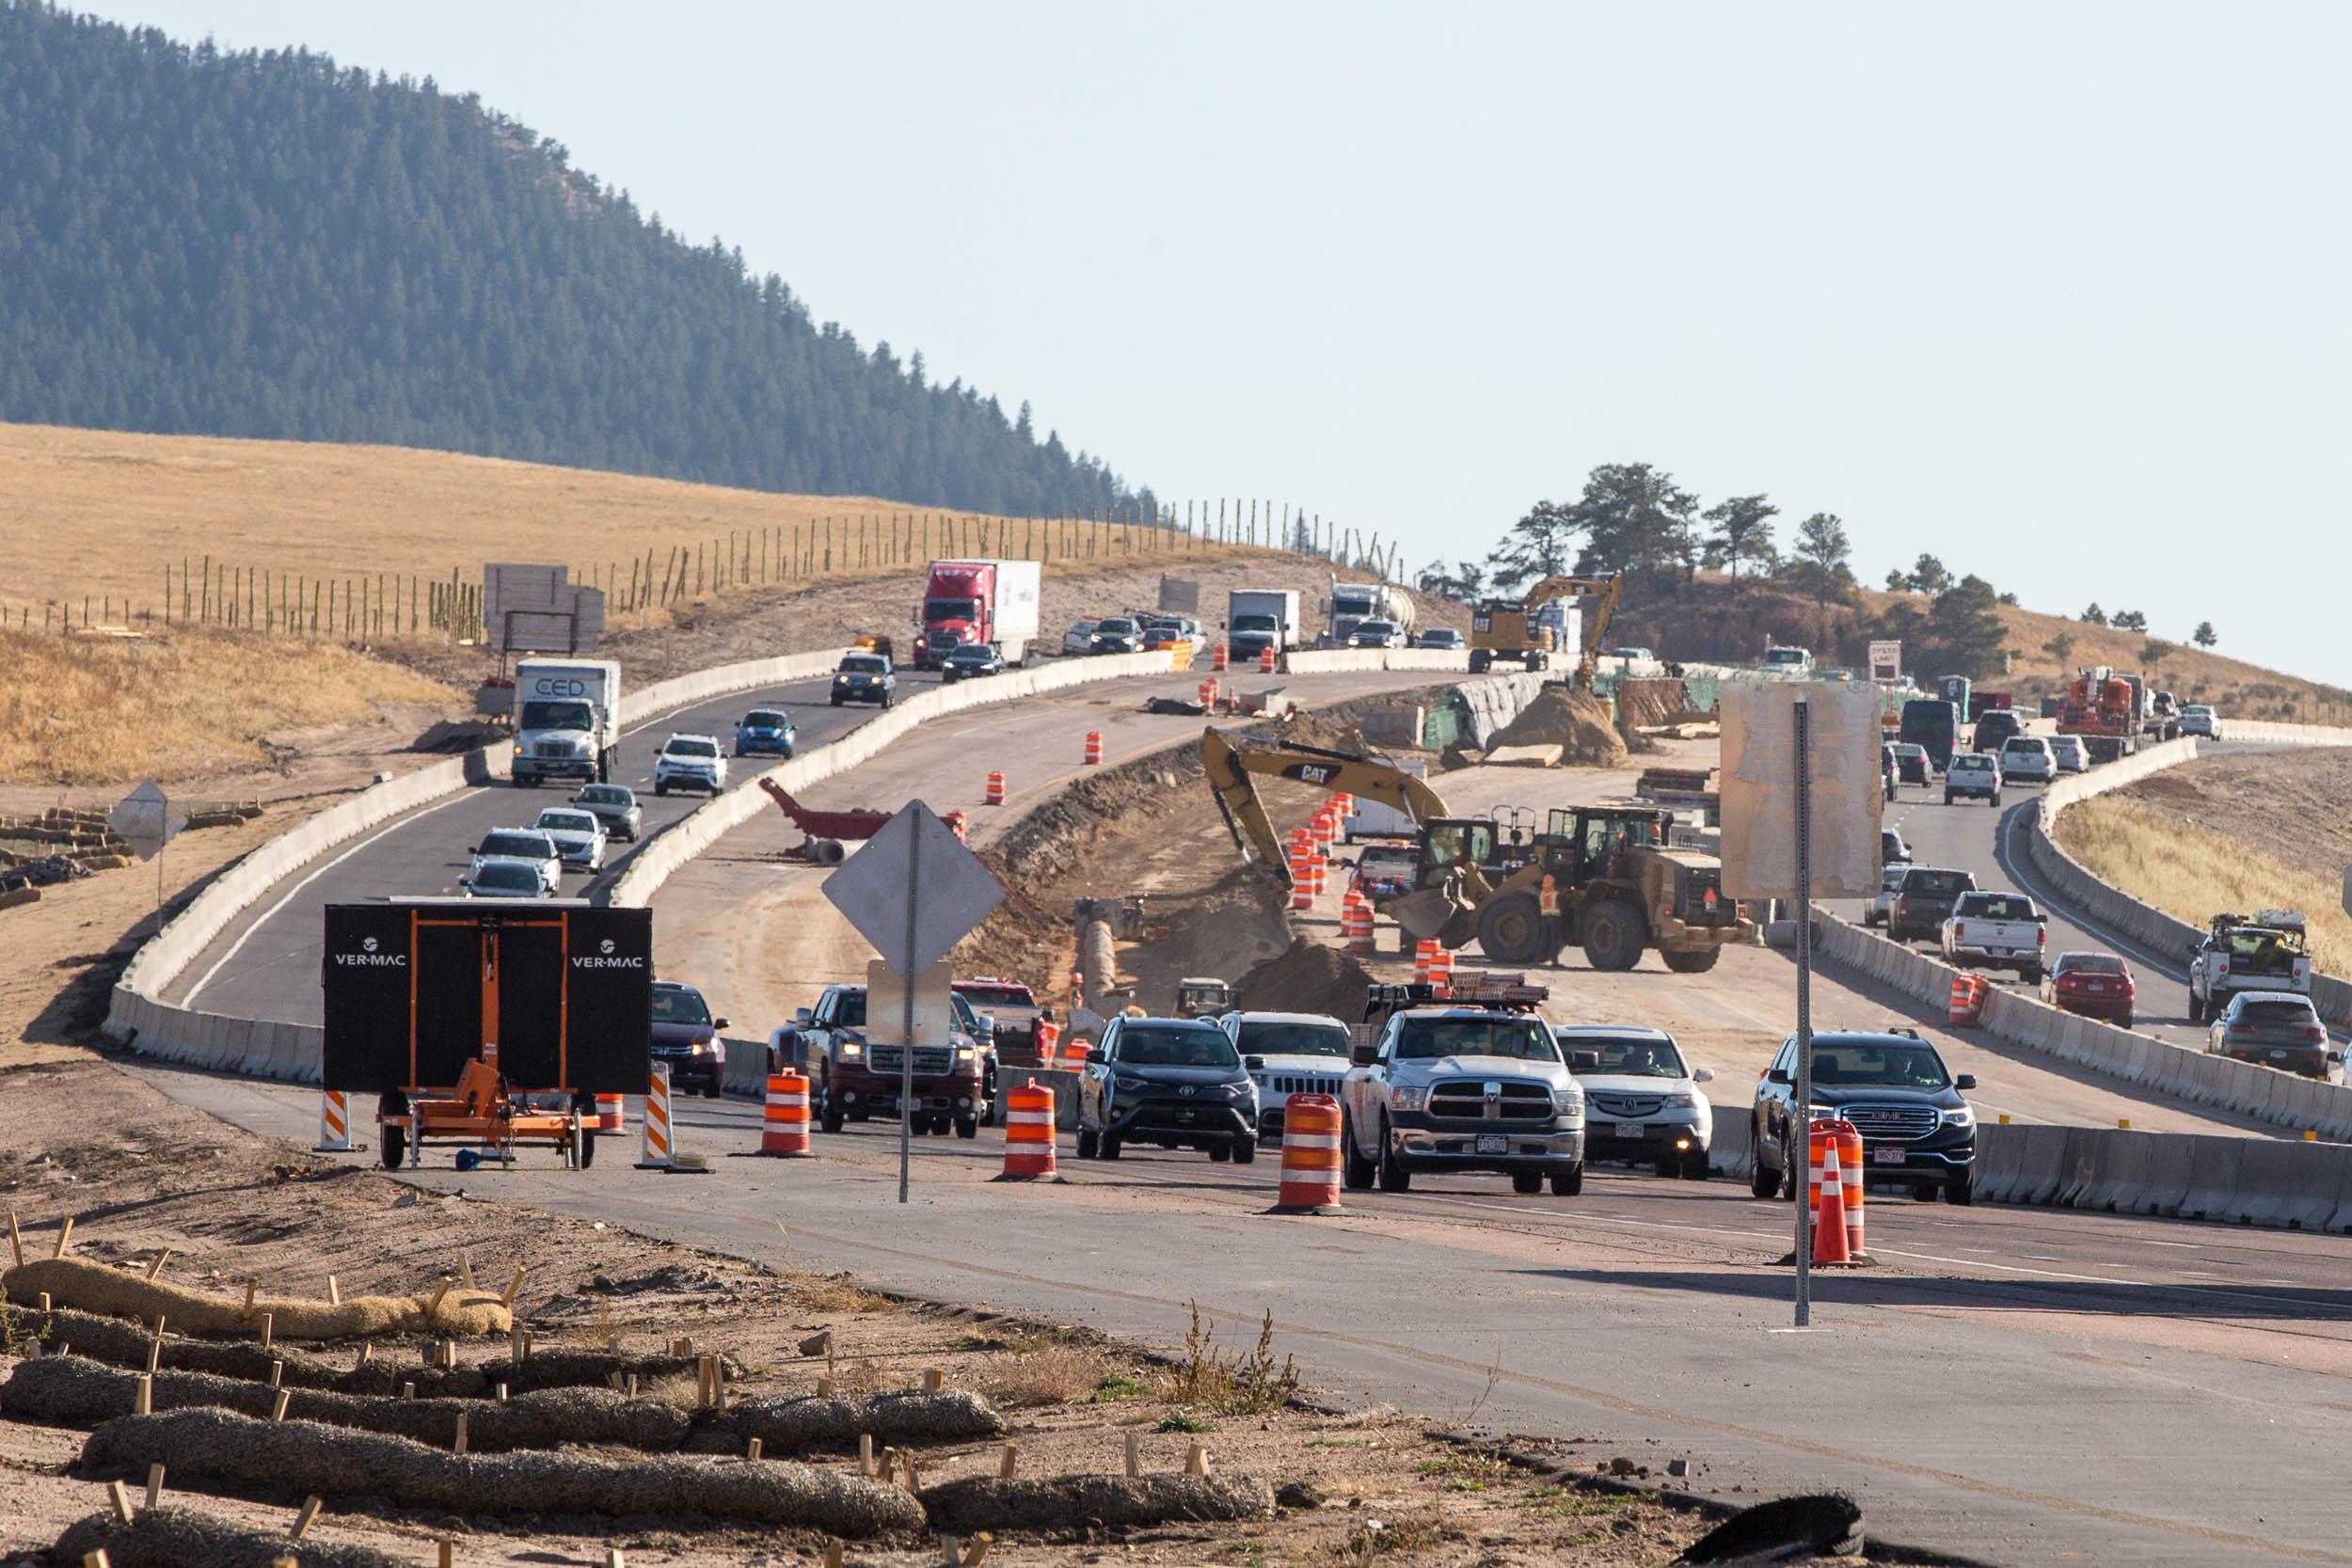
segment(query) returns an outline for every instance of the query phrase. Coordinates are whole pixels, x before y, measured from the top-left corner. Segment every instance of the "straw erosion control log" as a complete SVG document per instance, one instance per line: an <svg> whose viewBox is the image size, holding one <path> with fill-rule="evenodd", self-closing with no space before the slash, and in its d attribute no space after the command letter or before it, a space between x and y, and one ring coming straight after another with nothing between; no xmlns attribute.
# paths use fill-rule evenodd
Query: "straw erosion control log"
<svg viewBox="0 0 2352 1568"><path fill-rule="evenodd" d="M260 1420L218 1410L187 1410L157 1416L121 1418L100 1427L85 1444L81 1467L95 1476L144 1475L150 1464L163 1464L176 1483L205 1482L329 1497L368 1495L401 1506L438 1508L474 1516L565 1513L739 1521L814 1528L850 1539L917 1528L925 1522L921 1504L901 1489L788 1462L650 1455L616 1463L561 1453L452 1454L405 1438L352 1432L309 1422Z"/></svg>
<svg viewBox="0 0 2352 1568"><path fill-rule="evenodd" d="M81 1564L94 1552L103 1550L110 1568L267 1568L290 1559L285 1532L256 1532L195 1510L172 1506L143 1509L128 1524L108 1513L90 1514L66 1528L50 1552L51 1561ZM301 1542L297 1558L303 1568L413 1568L413 1560L358 1545L331 1543L310 1538Z"/></svg>
<svg viewBox="0 0 2352 1568"><path fill-rule="evenodd" d="M475 1289L453 1288L414 1297L362 1296L333 1304L318 1300L288 1300L257 1296L248 1306L244 1299L213 1296L84 1259L66 1258L30 1260L0 1274L0 1291L17 1305L33 1306L46 1293L57 1305L139 1322L163 1318L181 1331L218 1335L258 1333L266 1313L275 1338L309 1340L382 1337L406 1332L465 1337L506 1333L512 1328L512 1312L498 1295Z"/></svg>

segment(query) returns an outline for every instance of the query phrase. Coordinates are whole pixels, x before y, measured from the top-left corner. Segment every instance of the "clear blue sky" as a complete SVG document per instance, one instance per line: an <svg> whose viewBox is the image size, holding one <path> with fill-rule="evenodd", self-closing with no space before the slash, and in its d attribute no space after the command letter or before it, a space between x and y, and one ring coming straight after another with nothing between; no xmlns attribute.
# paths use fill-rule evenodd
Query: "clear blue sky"
<svg viewBox="0 0 2352 1568"><path fill-rule="evenodd" d="M235 47L302 43L366 67L434 77L529 122L694 240L720 234L831 318L995 393L1167 497L1272 496L1404 542L1408 564L1479 552L1533 500L1571 496L1596 463L1648 460L1712 499L1762 489L1791 517L1828 509L1847 519L1866 581L1928 549L2048 610L2137 607L2170 639L2212 618L2227 652L2352 685L2337 616L2352 569L2352 532L2332 479L2352 430L2352 211L2344 198L2352 8L2337 4L871 5L372 0L96 0L102 14Z"/></svg>

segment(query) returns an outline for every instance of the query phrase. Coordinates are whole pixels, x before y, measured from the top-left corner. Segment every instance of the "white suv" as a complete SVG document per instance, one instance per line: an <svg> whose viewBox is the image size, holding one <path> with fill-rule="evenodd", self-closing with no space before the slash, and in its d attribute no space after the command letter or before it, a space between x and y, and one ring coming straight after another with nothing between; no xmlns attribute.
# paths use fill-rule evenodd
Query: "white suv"
<svg viewBox="0 0 2352 1568"><path fill-rule="evenodd" d="M673 788L704 790L714 795L726 787L727 761L718 741L710 736L671 735L657 758L655 772L655 795L664 796Z"/></svg>
<svg viewBox="0 0 2352 1568"><path fill-rule="evenodd" d="M1651 1165L1662 1176L1702 1180L1708 1177L1712 1130L1711 1103L1696 1085L1713 1078L1710 1069L1689 1069L1670 1033L1646 1026L1552 1026L1552 1032L1586 1098L1585 1158Z"/></svg>
<svg viewBox="0 0 2352 1568"><path fill-rule="evenodd" d="M1999 756L2000 770L2004 778L2010 781L2047 784L2054 778L2058 768L2057 761L2048 740L2040 736L2015 736L2004 741Z"/></svg>
<svg viewBox="0 0 2352 1568"><path fill-rule="evenodd" d="M1291 1094L1309 1093L1337 1097L1350 1064L1352 1037L1347 1025L1336 1018L1318 1014L1238 1010L1223 1014L1217 1021L1246 1058L1263 1063L1250 1071L1259 1092L1259 1134L1262 1141L1279 1143L1283 1136L1285 1109Z"/></svg>

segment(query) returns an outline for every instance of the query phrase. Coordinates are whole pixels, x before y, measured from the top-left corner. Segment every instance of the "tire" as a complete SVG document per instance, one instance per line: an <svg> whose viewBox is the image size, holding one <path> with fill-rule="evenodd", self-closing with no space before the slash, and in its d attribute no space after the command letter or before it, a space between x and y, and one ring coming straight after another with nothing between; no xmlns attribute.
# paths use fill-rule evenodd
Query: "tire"
<svg viewBox="0 0 2352 1568"><path fill-rule="evenodd" d="M1583 948L1588 961L1595 970L1607 972L1629 971L1638 963L1646 942L1646 930L1638 908L1624 899L1605 899L1586 911L1582 922Z"/></svg>
<svg viewBox="0 0 2352 1568"><path fill-rule="evenodd" d="M1342 1133L1343 1169L1343 1185L1348 1189L1360 1191L1372 1189L1377 1170L1375 1162L1360 1154L1352 1125L1343 1113Z"/></svg>
<svg viewBox="0 0 2352 1568"><path fill-rule="evenodd" d="M977 1139L979 1128L978 1117L959 1117L954 1119L953 1130L956 1136L965 1140Z"/></svg>
<svg viewBox="0 0 2352 1568"><path fill-rule="evenodd" d="M1550 1190L1553 1196L1570 1197L1580 1196L1583 1188L1584 1164L1581 1161L1568 1169L1552 1173L1549 1178Z"/></svg>
<svg viewBox="0 0 2352 1568"><path fill-rule="evenodd" d="M1953 804L1954 799L1953 795L1947 790L1944 797L1943 803L1947 807Z"/></svg>
<svg viewBox="0 0 2352 1568"><path fill-rule="evenodd" d="M715 1100L722 1097L723 1089L722 1083L715 1077L704 1086L703 1097L707 1100Z"/></svg>
<svg viewBox="0 0 2352 1568"><path fill-rule="evenodd" d="M1769 1200L1775 1196L1779 1189L1780 1180L1778 1173L1766 1171L1760 1157L1761 1140L1752 1121L1751 1134L1750 1180L1752 1196L1758 1199Z"/></svg>
<svg viewBox="0 0 2352 1568"><path fill-rule="evenodd" d="M1228 1163L1232 1161L1233 1153L1232 1147L1229 1144L1211 1144L1206 1150L1208 1156L1213 1163Z"/></svg>
<svg viewBox="0 0 2352 1568"><path fill-rule="evenodd" d="M2039 987L2043 977L2043 971L2037 965L2020 971L2021 983Z"/></svg>
<svg viewBox="0 0 2352 1568"><path fill-rule="evenodd" d="M882 698L879 705L882 709L886 710L892 707L894 704L894 695L887 692Z"/></svg>
<svg viewBox="0 0 2352 1568"><path fill-rule="evenodd" d="M1099 1135L1095 1131L1082 1127L1077 1132L1075 1156L1082 1160L1092 1160L1099 1157Z"/></svg>
<svg viewBox="0 0 2352 1568"><path fill-rule="evenodd" d="M597 1131L595 1126L583 1124L579 1153L579 1168L585 1169L592 1167L597 1138Z"/></svg>
<svg viewBox="0 0 2352 1568"><path fill-rule="evenodd" d="M1679 1173L1682 1180L1705 1181L1708 1179L1710 1174L1708 1149L1694 1148L1685 1152Z"/></svg>
<svg viewBox="0 0 2352 1568"><path fill-rule="evenodd" d="M1492 654L1485 649L1472 652L1470 660L1470 672L1475 674L1482 674L1487 672L1492 664Z"/></svg>
<svg viewBox="0 0 2352 1568"><path fill-rule="evenodd" d="M1668 1154L1661 1157L1654 1164L1654 1173L1662 1179L1674 1179L1679 1174L1681 1157L1677 1154Z"/></svg>
<svg viewBox="0 0 2352 1568"><path fill-rule="evenodd" d="M843 705L843 700L837 696L830 697L829 705L834 708L840 708Z"/></svg>
<svg viewBox="0 0 2352 1568"><path fill-rule="evenodd" d="M1232 1161L1237 1164L1254 1164L1258 1151L1258 1139L1254 1136L1246 1134L1233 1141L1231 1149Z"/></svg>
<svg viewBox="0 0 2352 1568"><path fill-rule="evenodd" d="M843 1131L845 1120L844 1112L831 1095L829 1089L820 1090L821 1103L818 1120L822 1131L829 1134L838 1134Z"/></svg>
<svg viewBox="0 0 2352 1568"><path fill-rule="evenodd" d="M1679 974L1703 974L1715 967L1722 950L1720 946L1709 946L1705 948L1677 953L1661 950L1661 958L1670 971Z"/></svg>
<svg viewBox="0 0 2352 1568"><path fill-rule="evenodd" d="M1478 913L1478 942L1487 960L1503 965L1525 965L1538 962L1549 956L1542 952L1544 925L1537 899L1521 892L1491 899Z"/></svg>
<svg viewBox="0 0 2352 1568"><path fill-rule="evenodd" d="M666 784L657 781L655 787L655 793L658 798L666 797L668 790Z"/></svg>
<svg viewBox="0 0 2352 1568"><path fill-rule="evenodd" d="M1515 1172L1510 1175L1514 1194L1528 1196L1540 1194L1544 1184L1544 1178L1541 1172Z"/></svg>
<svg viewBox="0 0 2352 1568"><path fill-rule="evenodd" d="M1105 1132L1098 1139L1098 1158L1104 1161L1115 1161L1120 1158L1121 1145L1119 1138Z"/></svg>
<svg viewBox="0 0 2352 1568"><path fill-rule="evenodd" d="M1410 1191L1411 1172L1395 1159L1384 1118L1381 1130L1377 1169L1377 1184L1383 1192L1401 1193Z"/></svg>
<svg viewBox="0 0 2352 1568"><path fill-rule="evenodd" d="M1973 1171L1947 1183L1944 1188L1944 1198L1947 1204L1955 1206L1970 1206L1973 1202Z"/></svg>
<svg viewBox="0 0 2352 1568"><path fill-rule="evenodd" d="M2127 1013L2120 1020L2120 1027L2128 1031L2134 1027L2134 1015Z"/></svg>
<svg viewBox="0 0 2352 1568"><path fill-rule="evenodd" d="M390 1126L379 1126L382 1165L387 1169L399 1169L406 1150L406 1129Z"/></svg>

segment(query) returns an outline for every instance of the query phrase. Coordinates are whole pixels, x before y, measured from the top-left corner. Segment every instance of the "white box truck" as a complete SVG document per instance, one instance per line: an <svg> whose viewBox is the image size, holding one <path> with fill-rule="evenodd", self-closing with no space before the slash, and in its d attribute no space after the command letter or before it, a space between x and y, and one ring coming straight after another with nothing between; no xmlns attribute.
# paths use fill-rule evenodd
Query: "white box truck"
<svg viewBox="0 0 2352 1568"><path fill-rule="evenodd" d="M1301 595L1295 590L1238 589L1230 592L1226 626L1229 660L1236 667L1255 664L1270 645L1279 657L1298 644L1301 628Z"/></svg>
<svg viewBox="0 0 2352 1568"><path fill-rule="evenodd" d="M1400 589L1385 583L1345 584L1332 581L1330 613L1326 647L1347 648L1359 625L1365 620L1391 621L1409 636L1416 618L1411 598Z"/></svg>
<svg viewBox="0 0 2352 1568"><path fill-rule="evenodd" d="M511 768L513 783L519 787L534 787L545 778L611 783L617 742L621 676L618 662L563 658L526 658L516 664L516 734Z"/></svg>
<svg viewBox="0 0 2352 1568"><path fill-rule="evenodd" d="M1041 612L1041 565L1027 560L957 560L932 562L927 577L923 601L914 617L920 629L914 659L917 668L936 668L960 645L992 643L1009 665L1025 664L1029 644L1039 637Z"/></svg>

